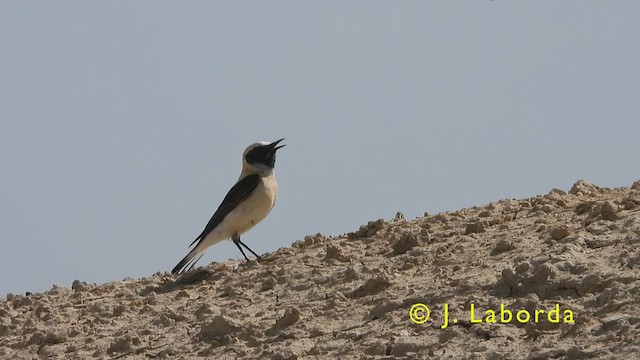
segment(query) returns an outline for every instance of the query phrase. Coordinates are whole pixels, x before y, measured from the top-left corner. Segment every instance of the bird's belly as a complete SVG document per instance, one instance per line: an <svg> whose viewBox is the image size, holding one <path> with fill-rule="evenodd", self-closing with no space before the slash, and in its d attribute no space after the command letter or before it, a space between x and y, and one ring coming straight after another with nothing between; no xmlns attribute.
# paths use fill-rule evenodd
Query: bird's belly
<svg viewBox="0 0 640 360"><path fill-rule="evenodd" d="M244 233L266 217L274 206L277 194L273 189L261 182L252 195L248 197L245 201L225 217L225 227L231 235Z"/></svg>

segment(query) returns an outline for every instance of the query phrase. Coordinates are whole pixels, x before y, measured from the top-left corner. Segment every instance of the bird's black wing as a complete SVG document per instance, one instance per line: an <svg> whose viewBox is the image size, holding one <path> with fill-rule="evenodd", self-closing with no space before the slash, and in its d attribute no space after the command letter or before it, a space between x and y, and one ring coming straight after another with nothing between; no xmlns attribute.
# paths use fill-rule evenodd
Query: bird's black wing
<svg viewBox="0 0 640 360"><path fill-rule="evenodd" d="M211 218L203 231L190 245L191 246L198 241L203 239L220 224L227 215L232 211L254 191L260 182L260 175L256 174L252 174L245 177L238 181L229 191L216 211Z"/></svg>

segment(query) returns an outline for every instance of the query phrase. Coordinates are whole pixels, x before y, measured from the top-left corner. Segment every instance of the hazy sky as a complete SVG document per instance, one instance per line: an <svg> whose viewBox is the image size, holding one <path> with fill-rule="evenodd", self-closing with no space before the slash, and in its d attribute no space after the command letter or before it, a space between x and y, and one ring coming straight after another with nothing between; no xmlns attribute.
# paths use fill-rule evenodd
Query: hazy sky
<svg viewBox="0 0 640 360"><path fill-rule="evenodd" d="M542 195L555 187L567 190L579 178L607 187L627 186L640 178L638 137L640 133L640 1L366 1L239 1L219 2L115 1L103 2L65 1L47 2L7 1L0 3L0 294L45 291L55 284L69 286L74 279L100 283L168 271L181 259L239 175L242 150L254 141L286 138L286 147L279 151L277 162L280 199L270 216L242 238L258 253L273 251L315 232L336 236L377 218L390 219L400 210L409 218L506 199ZM230 241L210 248L199 264L243 257Z"/></svg>

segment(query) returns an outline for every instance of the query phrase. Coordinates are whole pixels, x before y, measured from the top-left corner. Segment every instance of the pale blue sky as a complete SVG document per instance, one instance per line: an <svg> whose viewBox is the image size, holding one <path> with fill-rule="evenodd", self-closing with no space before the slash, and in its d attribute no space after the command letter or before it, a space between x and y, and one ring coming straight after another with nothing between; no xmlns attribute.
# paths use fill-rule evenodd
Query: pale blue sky
<svg viewBox="0 0 640 360"><path fill-rule="evenodd" d="M409 218L498 200L543 194L555 187L567 189L581 177L606 187L628 186L640 177L638 169L640 122L640 1L495 1L333 1L311 2L285 1L222 2L112 1L1 2L0 7L0 157L0 294L47 290L54 284L69 286L74 279L100 283L170 270L185 254L239 174L242 150L253 141L286 138L287 146L278 153L277 174L281 187L280 200L269 217L242 238L257 252L273 251L315 232L338 235L376 218L390 219L400 210ZM242 256L229 241L209 249L199 265Z"/></svg>

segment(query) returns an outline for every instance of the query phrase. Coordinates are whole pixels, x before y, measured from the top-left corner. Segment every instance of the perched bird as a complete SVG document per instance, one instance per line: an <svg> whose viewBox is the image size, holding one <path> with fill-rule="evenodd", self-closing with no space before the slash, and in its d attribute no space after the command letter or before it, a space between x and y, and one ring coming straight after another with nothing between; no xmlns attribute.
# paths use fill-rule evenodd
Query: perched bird
<svg viewBox="0 0 640 360"><path fill-rule="evenodd" d="M231 238L247 261L249 261L242 247L250 251L256 258L261 259L258 255L240 240L240 236L266 217L275 204L278 192L278 186L274 172L276 151L286 145L277 146L284 138L271 143L257 142L247 147L243 153L242 170L239 179L229 191L202 232L189 246L197 245L171 270L173 275L191 269L202 256L207 248L225 239Z"/></svg>

